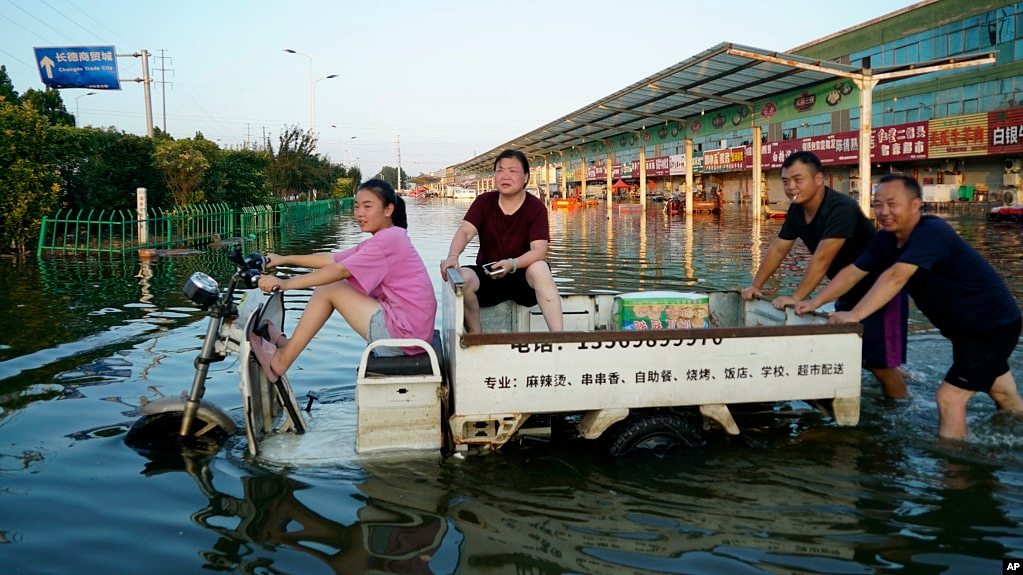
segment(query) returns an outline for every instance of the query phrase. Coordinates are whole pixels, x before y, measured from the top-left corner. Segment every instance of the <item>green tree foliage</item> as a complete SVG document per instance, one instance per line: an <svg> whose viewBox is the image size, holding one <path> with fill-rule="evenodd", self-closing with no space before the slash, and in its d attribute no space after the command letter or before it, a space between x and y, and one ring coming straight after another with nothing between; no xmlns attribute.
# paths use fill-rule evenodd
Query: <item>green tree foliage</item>
<svg viewBox="0 0 1023 575"><path fill-rule="evenodd" d="M59 91L54 89L48 88L42 91L29 88L21 97L21 104L31 106L47 117L52 125L59 125L72 126L76 125L76 120L74 116L67 111Z"/></svg>
<svg viewBox="0 0 1023 575"><path fill-rule="evenodd" d="M269 137L265 142L265 150L268 162L265 173L268 188L280 199L297 198L300 194L312 190L317 176L318 163L313 156L317 140L313 134L295 126L286 129L279 137L278 146L275 150Z"/></svg>
<svg viewBox="0 0 1023 575"><path fill-rule="evenodd" d="M149 138L105 129L84 128L67 128L65 140L60 147L63 159L61 173L66 185L65 193L61 200L63 207L86 209L134 209L136 205L135 192L138 187L146 187L149 207L168 207L173 203L167 188L164 175L157 167L154 160L155 142Z"/></svg>
<svg viewBox="0 0 1023 575"><path fill-rule="evenodd" d="M217 185L208 195L208 200L213 203L226 203L233 208L274 203L274 197L265 184L264 173L268 164L266 155L258 150L222 150L215 165L211 170L215 172Z"/></svg>
<svg viewBox="0 0 1023 575"><path fill-rule="evenodd" d="M196 203L201 203L204 199L204 195L200 187L211 165L210 161L204 153L207 141L185 140L162 140L157 143L154 160L157 166L163 173L175 205L190 205Z"/></svg>
<svg viewBox="0 0 1023 575"><path fill-rule="evenodd" d="M384 166L379 173L382 180L389 182L397 191L398 187L398 168L390 166ZM401 169L401 183L406 186L410 179L404 169Z"/></svg>
<svg viewBox="0 0 1023 575"><path fill-rule="evenodd" d="M24 253L29 239L34 237L38 232L43 214L49 213L56 204L60 189L54 132L46 118L30 106L24 107L0 101L0 167L0 229L0 245Z"/></svg>
<svg viewBox="0 0 1023 575"><path fill-rule="evenodd" d="M9 103L16 104L20 102L20 98L18 93L14 88L13 84L6 70L6 65L0 65L0 100L4 100Z"/></svg>
<svg viewBox="0 0 1023 575"><path fill-rule="evenodd" d="M315 153L316 137L294 126L281 135L276 151L268 139L264 150L222 150L198 132L193 139L175 140L157 128L153 139L125 133L116 129L77 128L57 90L30 90L19 96L4 67L0 64L0 250L11 249L24 250L38 232L42 217L54 213L58 207L75 210L135 210L137 188L146 187L150 207L164 207L208 201L239 207L271 203L282 198L311 199L314 189L322 197L350 195L362 176L357 169L333 164Z"/></svg>

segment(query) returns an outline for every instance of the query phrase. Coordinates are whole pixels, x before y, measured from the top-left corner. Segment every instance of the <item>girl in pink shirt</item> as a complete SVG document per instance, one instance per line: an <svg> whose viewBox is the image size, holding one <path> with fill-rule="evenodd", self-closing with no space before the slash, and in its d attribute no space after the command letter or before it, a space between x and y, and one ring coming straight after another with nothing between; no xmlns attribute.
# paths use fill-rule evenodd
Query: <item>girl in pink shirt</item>
<svg viewBox="0 0 1023 575"><path fill-rule="evenodd" d="M354 213L361 230L373 235L356 246L339 252L288 256L268 254L268 267L286 265L317 268L312 272L284 280L268 274L260 278L258 287L267 292L277 288L284 290L316 287L291 338L284 337L277 326L270 326L271 341L253 337L253 350L270 380L275 381L287 370L336 309L367 342L388 338L416 338L431 342L437 306L432 283L422 260L408 237L404 202L386 181L373 179L360 185L356 193ZM423 349L377 347L374 352L380 355L420 354Z"/></svg>

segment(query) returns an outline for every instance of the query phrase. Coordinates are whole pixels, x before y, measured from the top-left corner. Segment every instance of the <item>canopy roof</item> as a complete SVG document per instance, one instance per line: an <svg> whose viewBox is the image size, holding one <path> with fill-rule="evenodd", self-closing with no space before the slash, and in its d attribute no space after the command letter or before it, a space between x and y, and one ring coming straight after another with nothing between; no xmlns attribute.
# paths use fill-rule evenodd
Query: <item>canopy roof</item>
<svg viewBox="0 0 1023 575"><path fill-rule="evenodd" d="M509 148L521 150L529 157L541 156L588 142L603 140L624 133L640 131L646 127L669 121L679 121L735 104L752 106L755 101L838 77L853 77L869 74L881 81L889 81L917 73L930 66L960 64L983 58L994 59L992 54L973 54L908 65L871 70L847 64L804 57L788 53L768 51L732 43L722 43L631 85L454 167L459 172L489 172L499 151Z"/></svg>

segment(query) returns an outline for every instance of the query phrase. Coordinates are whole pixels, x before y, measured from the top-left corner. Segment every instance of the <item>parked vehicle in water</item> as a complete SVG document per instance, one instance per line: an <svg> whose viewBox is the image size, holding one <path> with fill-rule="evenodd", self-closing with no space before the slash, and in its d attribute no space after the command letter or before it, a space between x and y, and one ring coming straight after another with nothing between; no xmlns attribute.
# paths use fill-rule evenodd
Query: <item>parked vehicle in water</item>
<svg viewBox="0 0 1023 575"><path fill-rule="evenodd" d="M624 456L638 451L701 448L712 421L727 434L740 433L728 406L800 400L817 404L843 426L858 424L860 395L860 324L827 325L825 316L775 310L766 300L743 301L738 291L609 293L563 296L566 332L548 332L540 311L507 303L482 310L483 333L467 333L464 327L462 279L457 270L448 270L448 282L442 289L442 327L432 342L410 339L374 340L363 352L356 374L356 451L360 454L414 450L446 453L496 449L526 437L554 438L561 430L574 437L600 441L609 455ZM313 394L306 405L310 422L306 421L286 376L270 384L248 345L250 338L263 336L267 321L283 326L282 294L249 289L234 303L238 286L255 287L264 262L258 253L242 258L237 248L231 258L237 269L223 294L213 279L197 271L186 285L185 293L211 317L189 394L142 403L142 416L130 429L126 442L142 450L198 443L215 448L239 427L227 412L203 399L209 364L238 353L242 411L248 451L255 456L266 437L284 433L302 434L319 421ZM374 348L420 346L424 352L416 356L375 357Z"/></svg>

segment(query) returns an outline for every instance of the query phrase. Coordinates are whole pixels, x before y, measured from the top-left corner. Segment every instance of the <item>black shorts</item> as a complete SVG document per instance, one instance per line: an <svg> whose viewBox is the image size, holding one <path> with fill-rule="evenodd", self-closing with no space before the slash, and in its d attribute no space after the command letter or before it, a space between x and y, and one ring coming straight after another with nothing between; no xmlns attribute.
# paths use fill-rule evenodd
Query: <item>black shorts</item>
<svg viewBox="0 0 1023 575"><path fill-rule="evenodd" d="M495 279L483 271L480 265L467 266L474 271L480 281L480 287L477 293L478 302L481 308L492 307L510 299L519 305L531 307L537 304L536 293L526 280L525 269L519 269L516 273L508 274L499 279Z"/></svg>
<svg viewBox="0 0 1023 575"><path fill-rule="evenodd" d="M969 391L988 392L991 388L995 379L1009 371L1008 360L1019 341L1023 322L1018 319L1013 323L982 332L956 334L950 338L953 346L953 364L945 376L945 381L952 385Z"/></svg>

